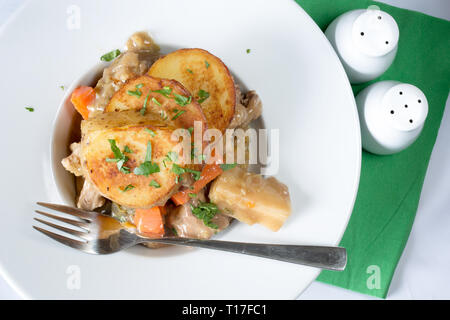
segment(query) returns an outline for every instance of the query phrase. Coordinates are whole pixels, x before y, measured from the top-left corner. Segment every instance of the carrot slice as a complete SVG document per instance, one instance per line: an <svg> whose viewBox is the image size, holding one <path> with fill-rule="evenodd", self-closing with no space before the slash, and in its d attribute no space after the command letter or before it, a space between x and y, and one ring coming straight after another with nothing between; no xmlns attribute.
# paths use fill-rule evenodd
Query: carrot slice
<svg viewBox="0 0 450 320"><path fill-rule="evenodd" d="M164 233L164 229L163 214L161 207L155 207L148 209L135 209L134 222L139 232L145 235L153 237L163 237Z"/></svg>
<svg viewBox="0 0 450 320"><path fill-rule="evenodd" d="M87 107L92 104L95 99L96 95L94 89L91 87L85 86L81 86L76 89L73 92L71 96L71 101L77 111L82 115L83 119L87 119L89 115L89 111Z"/></svg>
<svg viewBox="0 0 450 320"><path fill-rule="evenodd" d="M161 212L161 213L163 216L167 214L167 211L166 206L159 206L159 208Z"/></svg>
<svg viewBox="0 0 450 320"><path fill-rule="evenodd" d="M189 200L189 194L193 194L197 193L209 183L223 172L219 164L206 164L203 169L200 176L199 180L195 181L192 186L192 187L178 192L171 197L172 201L177 205L181 205L187 203Z"/></svg>

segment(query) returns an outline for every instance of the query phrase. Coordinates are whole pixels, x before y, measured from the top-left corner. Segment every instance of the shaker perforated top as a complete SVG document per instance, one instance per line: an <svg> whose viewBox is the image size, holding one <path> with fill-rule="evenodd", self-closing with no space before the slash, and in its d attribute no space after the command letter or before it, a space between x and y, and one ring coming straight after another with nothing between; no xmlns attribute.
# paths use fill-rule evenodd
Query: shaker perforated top
<svg viewBox="0 0 450 320"><path fill-rule="evenodd" d="M355 46L357 48L363 53L369 56L376 57L385 55L395 49L397 45L399 37L399 30L396 21L388 14L379 10L365 10L356 19L353 25L352 32L352 39Z"/></svg>

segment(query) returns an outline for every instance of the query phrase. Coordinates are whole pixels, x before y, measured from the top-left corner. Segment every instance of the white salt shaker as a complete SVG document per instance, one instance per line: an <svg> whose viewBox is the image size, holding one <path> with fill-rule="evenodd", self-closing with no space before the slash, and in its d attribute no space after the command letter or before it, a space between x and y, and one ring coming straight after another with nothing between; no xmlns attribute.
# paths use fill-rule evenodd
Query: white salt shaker
<svg viewBox="0 0 450 320"><path fill-rule="evenodd" d="M410 146L418 137L421 132L428 113L428 102L423 92L415 86L408 84L395 81L381 81L373 84L364 89L357 95L356 100L360 120L362 145L364 149L372 153L384 155L396 153Z"/></svg>
<svg viewBox="0 0 450 320"><path fill-rule="evenodd" d="M396 21L388 14L378 9L372 9L360 9L347 12L336 18L326 29L325 34L337 53L343 65L349 79L352 84L356 84L366 82L374 79L384 73L392 63L396 55L399 36L399 31Z"/></svg>

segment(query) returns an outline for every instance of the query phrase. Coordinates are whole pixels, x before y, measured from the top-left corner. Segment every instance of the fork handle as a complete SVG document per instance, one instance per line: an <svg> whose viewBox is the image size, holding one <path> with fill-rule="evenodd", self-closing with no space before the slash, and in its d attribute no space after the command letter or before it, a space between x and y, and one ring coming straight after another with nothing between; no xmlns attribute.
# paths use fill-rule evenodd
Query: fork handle
<svg viewBox="0 0 450 320"><path fill-rule="evenodd" d="M155 242L167 244L178 245L211 249L238 253L255 256L309 266L325 269L341 271L345 269L347 258L346 249L341 247L316 246L294 245L268 244L248 243L213 240L203 240L188 238L174 238L150 239L141 237L141 242Z"/></svg>

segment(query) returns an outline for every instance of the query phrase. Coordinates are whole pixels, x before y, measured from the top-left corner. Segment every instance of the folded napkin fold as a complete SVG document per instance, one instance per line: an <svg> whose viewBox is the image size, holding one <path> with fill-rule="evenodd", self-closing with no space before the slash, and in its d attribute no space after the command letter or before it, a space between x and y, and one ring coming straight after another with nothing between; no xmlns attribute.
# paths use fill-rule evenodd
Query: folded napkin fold
<svg viewBox="0 0 450 320"><path fill-rule="evenodd" d="M348 252L348 262L346 270L342 272L323 271L316 280L382 298L386 297L395 269L408 239L415 216L425 175L430 157L439 129L450 87L450 22L418 13L367 0L295 0L299 5L310 15L323 31L334 18L345 12L355 9L365 9L373 5L390 14L397 22L400 32L397 56L391 67L380 77L370 82L352 87L355 95L371 83L382 80L395 80L415 85L425 93L429 104L429 112L423 131L418 139L412 146L397 154L386 156L378 156L363 151L360 184L354 209L347 228L340 243Z"/></svg>

